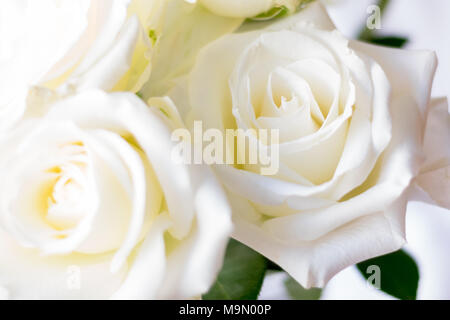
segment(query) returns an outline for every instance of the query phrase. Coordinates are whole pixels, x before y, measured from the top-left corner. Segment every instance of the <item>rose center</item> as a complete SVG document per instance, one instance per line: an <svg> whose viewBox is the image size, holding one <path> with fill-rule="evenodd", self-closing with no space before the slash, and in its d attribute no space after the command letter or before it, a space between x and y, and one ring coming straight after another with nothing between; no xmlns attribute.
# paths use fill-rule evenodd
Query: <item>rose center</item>
<svg viewBox="0 0 450 320"><path fill-rule="evenodd" d="M53 183L47 193L47 208L45 218L47 222L57 229L64 229L71 228L77 225L79 221L83 218L85 211L82 206L84 202L87 180L86 182L87 168L87 153L83 144L79 142L65 145L61 148L63 155L63 164L55 166L48 170L54 177Z"/></svg>

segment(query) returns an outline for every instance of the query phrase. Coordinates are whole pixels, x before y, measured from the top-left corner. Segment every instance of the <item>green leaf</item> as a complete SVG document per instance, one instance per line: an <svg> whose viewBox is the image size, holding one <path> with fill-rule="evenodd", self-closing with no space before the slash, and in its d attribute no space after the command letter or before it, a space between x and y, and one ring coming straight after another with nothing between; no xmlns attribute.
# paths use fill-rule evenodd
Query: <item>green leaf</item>
<svg viewBox="0 0 450 320"><path fill-rule="evenodd" d="M407 38L396 36L391 36L381 37L373 36L366 41L368 42L389 47L397 48L401 48L408 43L409 39Z"/></svg>
<svg viewBox="0 0 450 320"><path fill-rule="evenodd" d="M272 261L268 259L267 260L267 270L274 271L283 271L283 270L279 265Z"/></svg>
<svg viewBox="0 0 450 320"><path fill-rule="evenodd" d="M285 281L284 283L287 290L290 296L295 300L317 300L320 298L322 290L318 288L305 289L297 282L293 278L289 276Z"/></svg>
<svg viewBox="0 0 450 320"><path fill-rule="evenodd" d="M378 266L379 268L379 279L380 289L390 295L403 300L415 300L416 297L419 279L419 271L414 259L402 250L400 250L393 253L371 259L356 265L365 278L372 284Z"/></svg>
<svg viewBox="0 0 450 320"><path fill-rule="evenodd" d="M224 264L215 283L212 287L209 292L202 296L204 300L256 300L261 289L267 266L266 259L256 252L235 240L230 240L226 252Z"/></svg>

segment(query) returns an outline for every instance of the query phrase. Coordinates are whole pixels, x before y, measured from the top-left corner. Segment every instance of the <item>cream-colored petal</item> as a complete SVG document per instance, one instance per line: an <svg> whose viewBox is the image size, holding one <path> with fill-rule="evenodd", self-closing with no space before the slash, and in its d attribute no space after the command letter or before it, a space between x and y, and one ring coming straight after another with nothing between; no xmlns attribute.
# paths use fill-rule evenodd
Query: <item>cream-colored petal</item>
<svg viewBox="0 0 450 320"><path fill-rule="evenodd" d="M210 44L198 54L197 62L189 76L189 84L188 88L191 110L186 120L188 128L192 126L193 121L198 120L203 121L204 128L215 128L221 130L235 127L235 121L232 114L231 102L231 95L228 85L228 80L233 69L237 58L248 43L255 36L252 34L239 34L225 36L219 41L214 42ZM221 57L221 63L217 64L218 57ZM213 67L217 72L210 73ZM226 49L227 55L222 54ZM204 110L211 110L211 112L204 112ZM205 78L210 80L205 82Z"/></svg>
<svg viewBox="0 0 450 320"><path fill-rule="evenodd" d="M405 208L396 204L382 212L376 213L356 220L313 242L306 242L285 244L276 240L253 222L236 215L234 216L235 230L233 234L234 238L246 244L278 264L306 288L315 287L323 287L332 276L346 267L369 258L397 250L404 244L403 230L399 227L403 224ZM237 200L231 199L233 211L242 211Z"/></svg>
<svg viewBox="0 0 450 320"><path fill-rule="evenodd" d="M95 256L76 254L66 256L52 257L43 256L36 250L23 248L13 239L2 230L0 230L0 273L0 286L8 290L8 299L107 299L118 289L126 274L126 268L114 275L109 272L111 254Z"/></svg>
<svg viewBox="0 0 450 320"><path fill-rule="evenodd" d="M124 300L138 299L143 300L156 299L165 276L166 272L166 247L164 239L164 233L170 226L170 220L167 214L162 214L154 220L147 236L137 250L137 254L133 262L126 279L119 290L110 298Z"/></svg>
<svg viewBox="0 0 450 320"><path fill-rule="evenodd" d="M246 18L255 16L272 8L275 4L275 0L248 0L244 1L238 0L200 0L198 1L214 13L218 15L229 17L238 18Z"/></svg>
<svg viewBox="0 0 450 320"><path fill-rule="evenodd" d="M130 1L131 0L114 0L108 2L100 1L96 1L92 3L90 22L91 23L88 36L91 39L95 39L88 48L73 74L75 76L86 72L102 58L106 54L108 49L113 47L118 34L120 33L127 19L127 7Z"/></svg>
<svg viewBox="0 0 450 320"><path fill-rule="evenodd" d="M193 169L191 173L195 195L193 199L196 211L196 223L190 235L172 249L167 261L167 272L162 290L158 298L164 299L182 299L200 296L209 290L222 266L223 258L232 228L229 204L220 184L216 181L211 169L205 166L200 166Z"/></svg>
<svg viewBox="0 0 450 320"><path fill-rule="evenodd" d="M56 64L54 64L43 80L48 86L54 88L67 78L68 74L72 72L74 68L78 69L82 73L84 69L105 54L103 48L110 45L124 22L126 10L129 0L114 0L106 2L99 0L89 0L87 14L85 18L86 27L75 43Z"/></svg>
<svg viewBox="0 0 450 320"><path fill-rule="evenodd" d="M449 200L450 189L450 119L448 103L446 98L432 100L429 111L424 139L424 144L425 162L422 167L419 175L416 180L417 184L428 193L431 198L438 204L446 208L450 209L450 198Z"/></svg>
<svg viewBox="0 0 450 320"><path fill-rule="evenodd" d="M131 66L133 55L135 49L141 33L139 21L136 17L131 17L117 36L116 41L112 46L108 48L108 52L94 64L88 68L85 72L81 72L82 68L76 70L72 76L67 80L68 85L74 87L78 90L84 90L93 88L97 88L105 90L112 90L123 76L127 73Z"/></svg>
<svg viewBox="0 0 450 320"><path fill-rule="evenodd" d="M350 41L350 47L372 58L380 65L387 76L392 87L393 95L396 97L409 95L421 112L423 117L426 113L428 106L432 83L437 65L437 58L434 52L425 50L419 51L409 51L378 46L356 41Z"/></svg>

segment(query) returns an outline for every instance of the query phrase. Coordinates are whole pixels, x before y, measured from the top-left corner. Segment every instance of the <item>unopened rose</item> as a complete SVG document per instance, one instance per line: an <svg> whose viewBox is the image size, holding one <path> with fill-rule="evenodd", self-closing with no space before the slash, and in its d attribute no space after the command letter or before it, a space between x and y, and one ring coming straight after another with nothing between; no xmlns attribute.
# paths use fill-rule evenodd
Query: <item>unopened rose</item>
<svg viewBox="0 0 450 320"><path fill-rule="evenodd" d="M277 129L281 140L275 147L279 148L280 169L272 176L262 176L258 165L215 166L216 171L229 191L236 228L233 236L273 260L306 287L323 286L332 276L345 267L366 259L396 250L405 243L404 221L409 185L418 172L423 161L422 142L436 60L434 53L426 51L405 51L373 46L345 39L335 28L320 4L312 4L306 9L263 30L227 35L214 42L200 52L195 66L182 88L186 88L184 95L177 94L177 105L188 104L191 109L188 122L201 119L204 128L229 129Z"/></svg>
<svg viewBox="0 0 450 320"><path fill-rule="evenodd" d="M160 32L162 21L161 17L167 0L146 1L140 0L81 0L77 1L67 0L18 1L14 0L2 1L2 8L0 15L0 132L6 130L23 116L30 87L37 86L54 89L64 87L73 91L94 88L117 91L123 90L136 92L148 78L150 73L152 49Z"/></svg>
<svg viewBox="0 0 450 320"><path fill-rule="evenodd" d="M221 16L239 18L247 18L256 16L259 14L266 12L275 7L280 7L285 6L289 11L294 11L301 1L302 0L185 0L189 2L199 2L214 13Z"/></svg>
<svg viewBox="0 0 450 320"><path fill-rule="evenodd" d="M152 67L151 78L143 87L141 91L144 97L158 96L162 96L178 82L179 78L186 74L195 62L196 57L200 49L209 43L225 34L230 33L238 29L244 20L244 18L238 18L218 16L203 6L191 1L181 0L166 0L167 2L162 18L163 24L158 41L157 47L152 58Z"/></svg>
<svg viewBox="0 0 450 320"><path fill-rule="evenodd" d="M95 90L89 90L69 98L56 102L45 116L24 120L0 140L0 296L15 299L118 299L195 298L208 290L221 266L223 254L231 227L231 220L225 195L208 167L179 164L171 158L172 147L171 132L179 124L172 115L176 114L170 101L165 99L150 100L151 109L132 93L106 93Z"/></svg>

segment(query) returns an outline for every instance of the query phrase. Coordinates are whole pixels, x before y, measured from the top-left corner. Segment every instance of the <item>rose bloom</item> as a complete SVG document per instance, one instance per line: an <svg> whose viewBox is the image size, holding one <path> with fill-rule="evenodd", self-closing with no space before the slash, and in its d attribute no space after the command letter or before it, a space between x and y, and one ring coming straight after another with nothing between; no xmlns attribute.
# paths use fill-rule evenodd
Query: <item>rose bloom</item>
<svg viewBox="0 0 450 320"><path fill-rule="evenodd" d="M31 86L38 86L53 89L59 88L61 92L76 91L91 88L119 91L137 91L148 78L150 74L152 49L156 42L162 23L161 18L166 0L147 1L139 0L77 0L55 0L27 1L7 0L2 2L2 8L0 15L0 72L0 132L8 129L22 117L26 109L26 100ZM153 39L148 36L152 33Z"/></svg>
<svg viewBox="0 0 450 320"><path fill-rule="evenodd" d="M190 127L193 120L202 120L204 128L231 129L275 129L279 131L279 169L274 176L260 175L261 165L216 165L215 170L229 192L235 226L234 237L277 263L305 287L321 287L337 272L352 264L399 249L405 242L405 214L410 185L421 169L424 157L422 144L429 105L430 90L437 62L434 53L426 51L407 51L375 46L345 39L335 28L321 4L313 3L299 13L260 30L243 32L227 35L210 44L200 52L195 66L185 81L171 93L177 105L181 107ZM432 104L448 115L446 101Z"/></svg>
<svg viewBox="0 0 450 320"><path fill-rule="evenodd" d="M150 101L151 109L132 93L107 93L97 90L89 90L56 102L44 117L24 119L0 141L0 282L0 296L12 299L167 299L196 298L209 289L219 271L231 228L231 216L225 195L209 167L185 165L171 158L172 143L171 132L179 124L165 115L177 115L168 99L154 99Z"/></svg>

